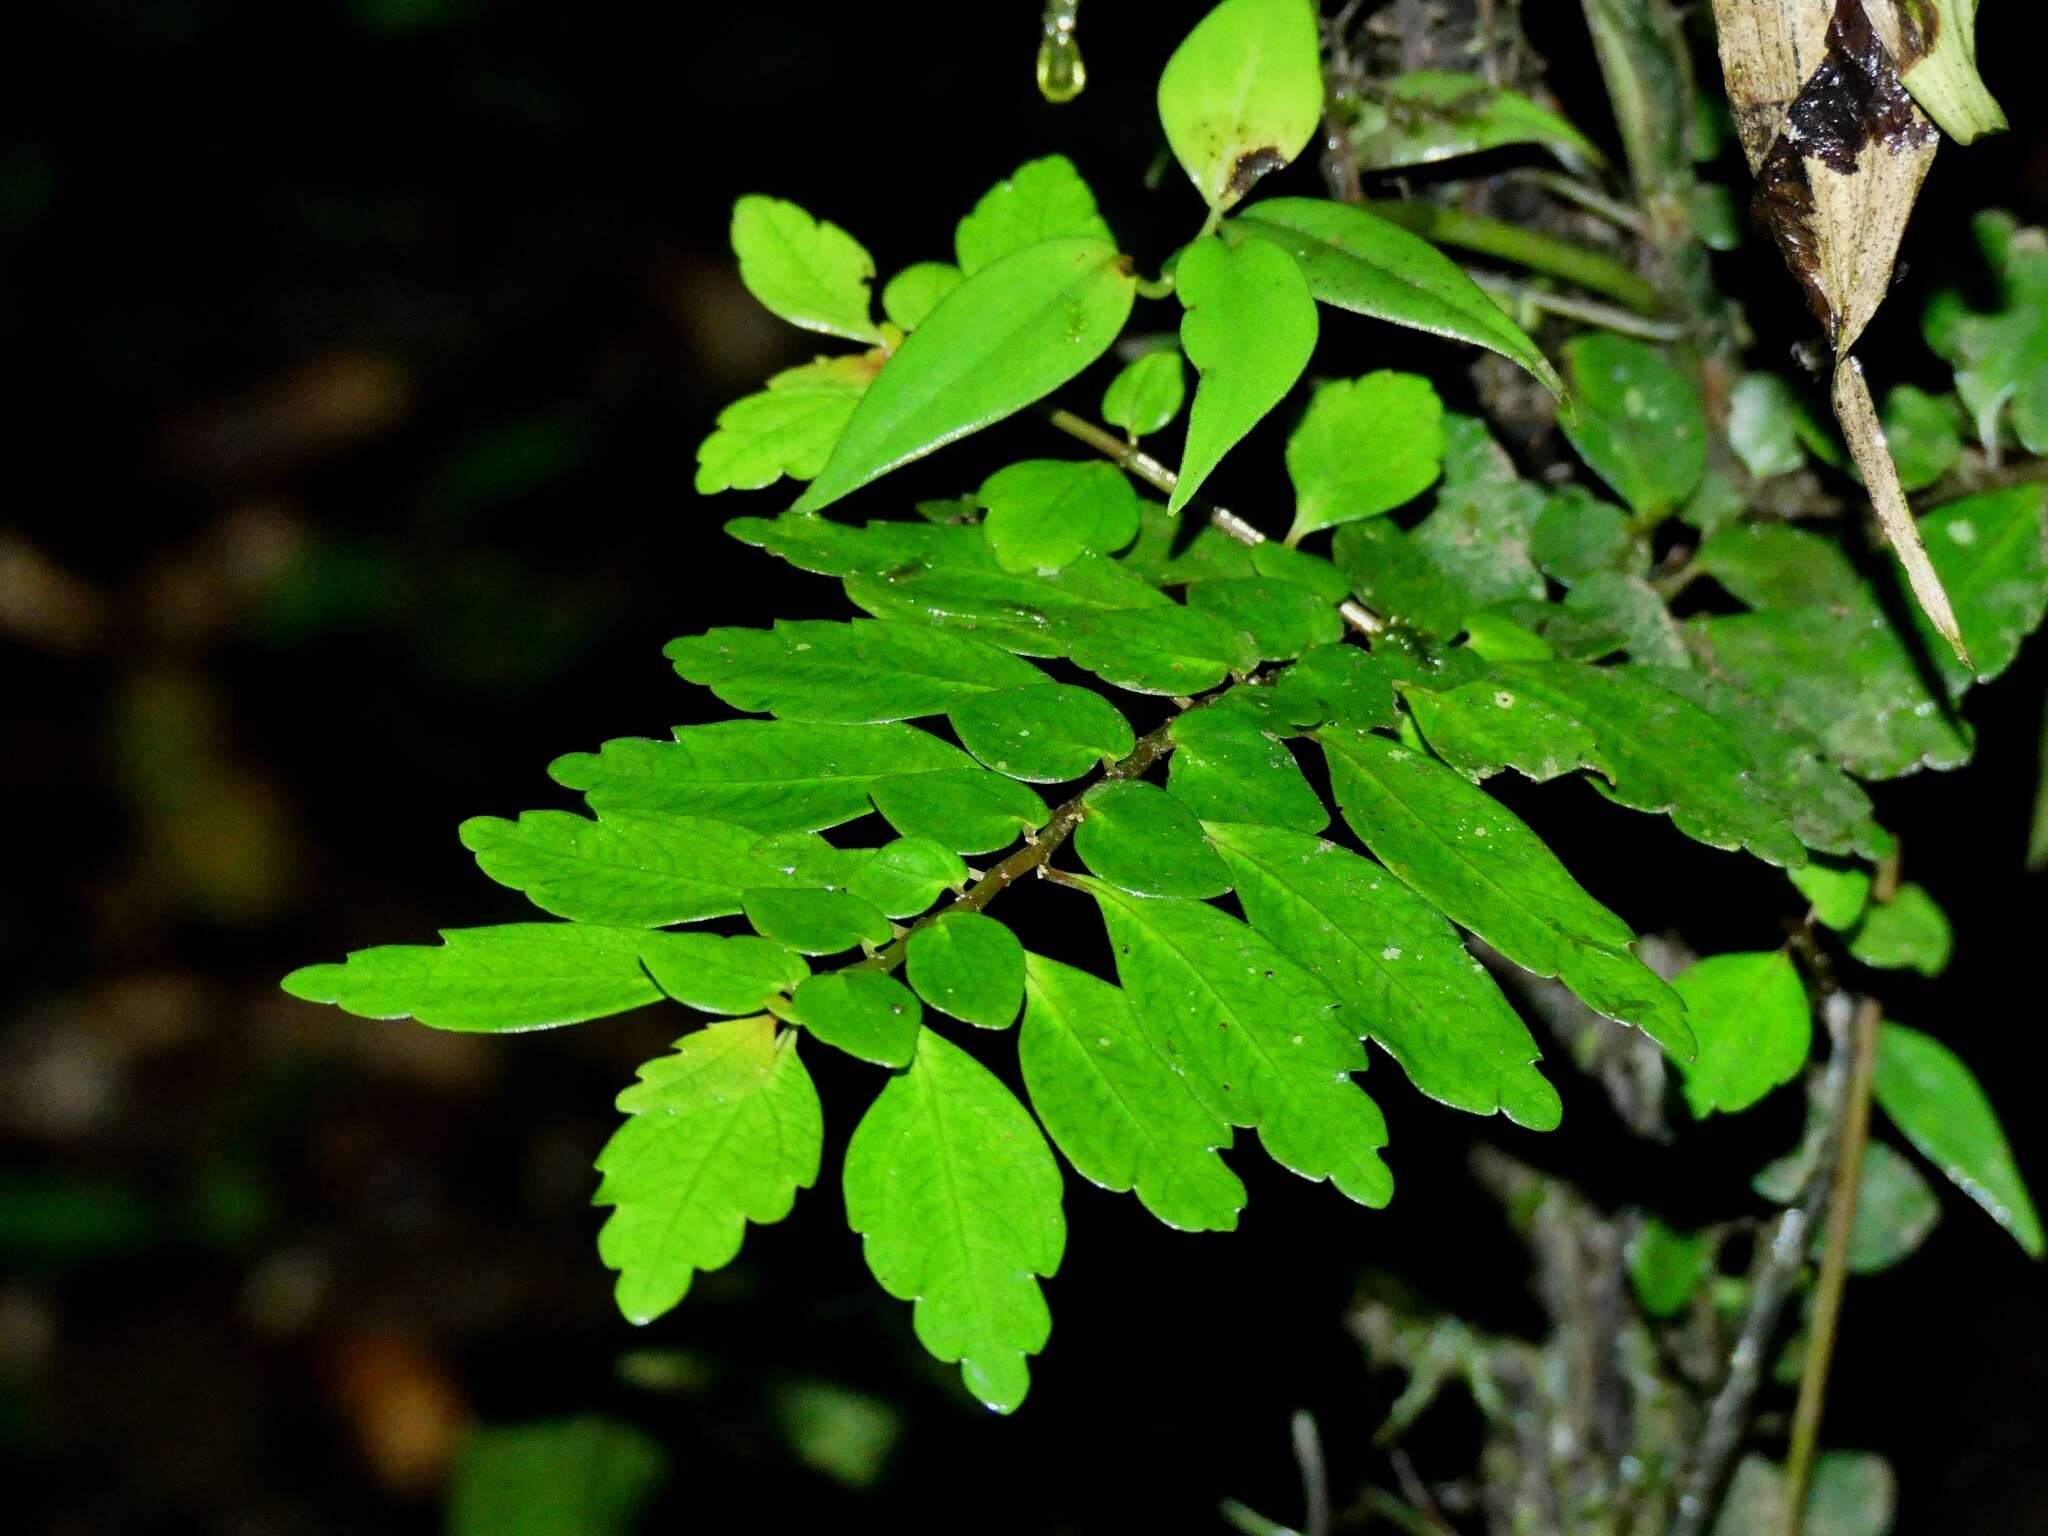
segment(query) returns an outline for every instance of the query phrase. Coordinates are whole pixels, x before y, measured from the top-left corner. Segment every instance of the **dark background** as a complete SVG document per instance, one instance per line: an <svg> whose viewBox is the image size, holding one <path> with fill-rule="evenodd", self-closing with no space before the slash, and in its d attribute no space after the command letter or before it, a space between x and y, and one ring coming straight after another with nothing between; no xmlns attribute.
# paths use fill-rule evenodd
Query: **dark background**
<svg viewBox="0 0 2048 1536"><path fill-rule="evenodd" d="M1176 171L1145 188L1160 147L1151 86L1198 5L1092 3L1081 18L1092 86L1053 109L1033 87L1034 5L518 5L484 0L79 0L10 13L0 83L0 355L12 380L0 514L0 788L8 824L0 928L0 1480L30 1529L55 1533L427 1530L460 1426L602 1408L644 1427L676 1458L658 1520L780 1531L850 1517L911 1531L1213 1530L1220 1495L1298 1514L1286 1418L1305 1405L1322 1418L1339 1493L1380 1468L1366 1441L1399 1383L1372 1375L1340 1324L1361 1272L1384 1265L1494 1327L1535 1328L1521 1253L1463 1170L1474 1136L1571 1175L1607 1204L1654 1203L1682 1226L1757 1210L1746 1177L1797 1135L1797 1096L1651 1149L1617 1131L1597 1089L1558 1063L1570 1133L1546 1139L1449 1115L1375 1070L1402 1193L1376 1214L1243 1156L1254 1200L1235 1238L1181 1236L1072 1179L1054 1342L1016 1419L985 1416L910 1341L908 1312L869 1283L828 1177L670 1318L636 1334L613 1311L587 1201L614 1094L675 1025L645 1014L515 1041L451 1036L295 1004L273 985L294 964L520 913L519 899L480 877L452 834L464 815L570 803L542 772L555 754L701 717L658 653L666 638L713 624L843 612L837 590L721 537L725 517L780 509L780 492L698 500L692 454L719 406L814 349L751 303L724 252L731 199L753 189L791 197L861 236L884 271L949 252L952 222L989 183L1041 152L1072 154L1148 268L1191 233L1198 211ZM1851 1289L1826 1438L1895 1459L1915 1534L2048 1529L2048 1353L2041 1272L1971 1206L1955 1200L1925 1253ZM1973 703L1981 766L1882 788L1879 809L1962 933L1948 978L1890 987L1901 1016L1950 1039L1982 1073L2038 1186L2048 1175L2048 1138L2034 1114L2042 880L2021 871L2047 668L2040 648ZM1705 946L1772 944L1794 904L1782 881L1560 784L1527 800L1593 890L1648 930L1680 922ZM1871 368L1880 379L1946 383L1910 320L1937 281L1982 282L1964 221L1987 203L2043 219L2044 122L2010 7L1987 8L1984 57L2016 133L1940 159ZM799 1463L779 1403L818 1380L892 1404L902 1431L877 1485L854 1492ZM1024 421L863 498L866 516L971 487L999 455L1061 450ZM1775 366L1811 327L1767 252L1723 260ZM1588 130L1611 138L1573 6L1537 7L1557 89ZM1364 324L1328 327L1327 370L1413 363L1461 388L1454 355ZM874 1083L869 1070L815 1060L836 1147ZM1416 1444L1429 1475L1461 1467L1470 1422L1440 1408ZM1267 525L1256 450L1225 467L1217 493ZM1092 941L1027 923L1027 938L1088 957Z"/></svg>

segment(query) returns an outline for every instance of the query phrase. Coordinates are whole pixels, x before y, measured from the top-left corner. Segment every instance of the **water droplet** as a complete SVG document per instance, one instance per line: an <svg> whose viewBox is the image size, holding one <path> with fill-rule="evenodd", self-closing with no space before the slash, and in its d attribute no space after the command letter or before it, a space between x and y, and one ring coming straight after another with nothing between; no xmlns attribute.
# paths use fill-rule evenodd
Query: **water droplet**
<svg viewBox="0 0 2048 1536"><path fill-rule="evenodd" d="M1037 82L1043 98L1055 104L1065 103L1077 97L1086 86L1086 71L1074 33L1079 0L1049 0L1044 13L1043 39L1037 60Z"/></svg>

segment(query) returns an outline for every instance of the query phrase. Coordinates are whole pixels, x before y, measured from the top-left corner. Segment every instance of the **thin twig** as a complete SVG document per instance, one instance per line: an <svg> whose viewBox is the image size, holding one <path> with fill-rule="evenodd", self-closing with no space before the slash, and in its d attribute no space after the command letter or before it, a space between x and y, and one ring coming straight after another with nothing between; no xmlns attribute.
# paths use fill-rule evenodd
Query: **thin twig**
<svg viewBox="0 0 2048 1536"><path fill-rule="evenodd" d="M1454 1529L1414 1467L1412 1460L1400 1446L1393 1446L1389 1452L1389 1458L1405 1499L1426 1524L1427 1528L1439 1536L1457 1536Z"/></svg>
<svg viewBox="0 0 2048 1536"><path fill-rule="evenodd" d="M1309 1410L1301 1409L1292 1416L1290 1427L1293 1448L1303 1488L1304 1503L1303 1536L1329 1536L1330 1508L1326 1463L1316 1422Z"/></svg>
<svg viewBox="0 0 2048 1536"><path fill-rule="evenodd" d="M1827 1231L1786 1465L1784 1536L1801 1536L1828 1375L1840 1317L1871 1112L1871 1089L1880 1013L1876 1000L1865 998L1856 1011L1851 1038L1851 1072L1840 1148L1835 1165Z"/></svg>
<svg viewBox="0 0 2048 1536"><path fill-rule="evenodd" d="M1658 342L1682 341L1689 332L1681 322L1650 319L1614 305L1576 298L1489 274L1467 270L1469 275L1479 286L1542 311L1622 334Z"/></svg>

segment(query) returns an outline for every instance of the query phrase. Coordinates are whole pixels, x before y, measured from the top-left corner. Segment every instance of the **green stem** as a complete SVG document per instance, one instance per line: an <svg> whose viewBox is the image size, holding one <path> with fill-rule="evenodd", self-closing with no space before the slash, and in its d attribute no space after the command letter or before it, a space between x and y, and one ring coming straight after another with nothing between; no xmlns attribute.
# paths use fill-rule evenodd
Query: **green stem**
<svg viewBox="0 0 2048 1536"><path fill-rule="evenodd" d="M1513 224L1417 200L1371 200L1364 204L1366 210L1429 240L1506 261L1559 278L1612 299L1641 315L1656 316L1666 308L1655 286L1619 262L1599 251Z"/></svg>
<svg viewBox="0 0 2048 1536"><path fill-rule="evenodd" d="M1871 1113L1871 1090L1880 1008L1868 997L1859 1005L1851 1031L1851 1070L1842 1136L1828 1213L1827 1234L1816 1287L1813 1316L1791 1431L1784 1486L1785 1506L1783 1536L1801 1536L1832 1355L1838 1328Z"/></svg>

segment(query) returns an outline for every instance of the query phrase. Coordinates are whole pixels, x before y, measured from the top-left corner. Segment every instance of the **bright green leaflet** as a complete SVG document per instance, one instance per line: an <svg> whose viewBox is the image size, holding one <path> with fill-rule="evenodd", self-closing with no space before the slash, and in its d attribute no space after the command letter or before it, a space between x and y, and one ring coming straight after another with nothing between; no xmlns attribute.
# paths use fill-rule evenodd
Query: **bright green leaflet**
<svg viewBox="0 0 2048 1536"><path fill-rule="evenodd" d="M1501 663L1554 660L1556 653L1551 645L1533 630L1513 621L1499 611L1483 610L1466 617L1466 649L1474 656L1489 662Z"/></svg>
<svg viewBox="0 0 2048 1536"><path fill-rule="evenodd" d="M1060 625L1071 660L1113 685L1133 692L1189 697L1219 685L1231 674L1246 675L1257 667L1259 656L1250 637L1203 613L1169 603L1142 610L1099 611Z"/></svg>
<svg viewBox="0 0 2048 1536"><path fill-rule="evenodd" d="M770 629L720 628L670 642L663 651L683 679L706 686L735 710L773 714L782 719L848 724L898 720L944 712L954 704L981 692L1036 683L1044 674L1005 651L973 637L908 624L869 620L840 621L782 621Z"/></svg>
<svg viewBox="0 0 2048 1536"><path fill-rule="evenodd" d="M1549 496L1531 531L1531 557L1544 573L1567 587L1595 573L1619 569L1629 562L1634 550L1628 516L1618 507L1598 499L1577 487Z"/></svg>
<svg viewBox="0 0 2048 1536"><path fill-rule="evenodd" d="M1186 399L1185 367L1177 349L1169 347L1144 354L1124 367L1106 388L1100 407L1104 422L1125 432L1132 441L1165 429L1178 415Z"/></svg>
<svg viewBox="0 0 2048 1536"><path fill-rule="evenodd" d="M732 821L764 833L794 830L815 831L858 818L869 811L871 795L914 811L908 786L915 780L938 780L938 788L955 800L980 790L1021 824L1042 825L1045 809L1028 790L976 766L964 752L910 726L897 723L864 726L744 720L678 728L673 743L631 738L607 742L598 754L569 754L550 765L551 776L567 787L584 791L595 809L704 816ZM879 805L904 835L945 836L922 825L906 825Z"/></svg>
<svg viewBox="0 0 2048 1536"><path fill-rule="evenodd" d="M1308 588L1329 604L1339 604L1351 595L1348 581L1328 557L1297 549L1273 540L1266 540L1250 549L1253 569L1260 576L1283 581Z"/></svg>
<svg viewBox="0 0 2048 1536"><path fill-rule="evenodd" d="M1328 599L1311 589L1283 579L1258 577L1221 579L1190 584L1185 601L1191 610L1209 615L1230 630L1250 636L1262 660L1292 660L1310 649L1340 641L1345 633L1342 618Z"/></svg>
<svg viewBox="0 0 2048 1536"><path fill-rule="evenodd" d="M1025 961L1023 948L1008 928L983 914L954 911L913 932L906 950L906 975L912 988L925 1003L965 1022L989 1029L1008 1028L1023 1002Z"/></svg>
<svg viewBox="0 0 2048 1536"><path fill-rule="evenodd" d="M1955 367L1956 390L1976 420L1979 440L1988 447L1997 442L2005 420L2029 454L2048 454L2048 240L2038 228L2022 228L2009 213L1987 210L1973 220L1972 229L1998 282L1999 308L1989 313L1971 311L1960 293L1945 290L1930 303L1922 323L1928 344Z"/></svg>
<svg viewBox="0 0 2048 1536"><path fill-rule="evenodd" d="M1536 697L1524 697L1492 681L1470 683L1441 693L1408 684L1400 689L1404 704L1431 750L1446 764L1476 784L1509 767L1538 783L1584 768L1607 775L1610 771L1594 733L1569 713Z"/></svg>
<svg viewBox="0 0 2048 1536"><path fill-rule="evenodd" d="M560 811L530 811L513 821L490 817L472 817L458 828L461 840L490 878L525 893L535 905L552 915L591 923L633 927L660 927L738 913L741 890L780 882L773 864L755 851L762 834L730 823L684 816L607 812L595 820Z"/></svg>
<svg viewBox="0 0 2048 1536"><path fill-rule="evenodd" d="M1805 867L1787 871L1794 886L1809 903L1815 920L1831 930L1846 931L1854 927L1868 908L1873 881L1871 871L1862 865L1826 863L1813 859Z"/></svg>
<svg viewBox="0 0 2048 1536"><path fill-rule="evenodd" d="M1912 969L1929 978L1940 975L1946 968L1953 950L1953 932L1948 918L1924 887L1909 882L1900 886L1890 901L1872 904L1849 936L1849 952L1863 964L1882 969Z"/></svg>
<svg viewBox="0 0 2048 1536"><path fill-rule="evenodd" d="M1158 111L1170 148L1212 210L1232 207L1264 175L1291 162L1308 145L1322 117L1324 91L1316 13L1309 0L1222 0L1196 25L1169 60L1157 88Z"/></svg>
<svg viewBox="0 0 2048 1536"><path fill-rule="evenodd" d="M1325 305L1486 348L1525 368L1555 395L1563 395L1563 382L1535 343L1456 263L1421 237L1355 206L1319 199L1267 197L1222 226L1226 241L1255 237L1277 244L1296 259L1316 299Z"/></svg>
<svg viewBox="0 0 2048 1536"><path fill-rule="evenodd" d="M1564 119L1518 92L1499 88L1472 74L1440 70L1417 70L1374 84L1372 96L1360 104L1358 121L1350 132L1351 144L1363 170L1382 170L1425 164L1511 145L1532 144L1547 148L1568 167L1576 169L1604 163L1598 149Z"/></svg>
<svg viewBox="0 0 2048 1536"><path fill-rule="evenodd" d="M1932 485L1957 464L1961 456L1962 443L1952 407L1942 399L1909 385L1900 385L1887 392L1881 419L1887 445L1891 452L1904 489L1910 493Z"/></svg>
<svg viewBox="0 0 2048 1536"><path fill-rule="evenodd" d="M1115 706L1094 690L1047 681L1033 686L983 694L954 707L948 718L961 744L980 761L1003 774L1035 782L1055 782L1078 778L1103 762L1127 756L1136 743L1131 727Z"/></svg>
<svg viewBox="0 0 2048 1536"><path fill-rule="evenodd" d="M1443 407L1429 381L1417 375L1381 370L1354 380L1337 380L1321 385L1286 444L1286 465L1296 493L1296 512L1286 540L1291 546L1313 531L1379 515L1416 497L1439 477L1443 452Z"/></svg>
<svg viewBox="0 0 2048 1536"><path fill-rule="evenodd" d="M1171 600L1115 561L1086 553L1056 573L1007 573L989 564L986 568L948 563L904 564L884 576L856 576L846 580L847 595L859 606L879 616L938 627L972 629L983 638L1021 655L1058 656L1067 652L1069 621L1100 613L1148 606L1167 607Z"/></svg>
<svg viewBox="0 0 2048 1536"><path fill-rule="evenodd" d="M1233 1141L1230 1128L1198 1103L1169 1056L1147 1035L1123 990L1072 967L1033 954L1025 960L1026 1006L1018 1045L1020 1063L1032 1105L1053 1141L1083 1177L1112 1192L1134 1191L1144 1207L1169 1226L1188 1231L1233 1231L1247 1198L1243 1185L1217 1154Z"/></svg>
<svg viewBox="0 0 2048 1536"><path fill-rule="evenodd" d="M1253 822L1314 833L1325 829L1330 815L1282 737L1260 714L1236 706L1235 694L1210 707L1176 716L1170 731L1176 749L1168 764L1168 792L1199 819Z"/></svg>
<svg viewBox="0 0 2048 1536"><path fill-rule="evenodd" d="M1685 1002L1687 1017L1699 1046L1696 1060L1681 1064L1686 1099L1696 1117L1703 1118L1717 1110L1731 1114L1751 1107L1772 1090L1797 1076L1811 1053L1812 1023L1805 989L1788 954L1778 951L1713 955L1698 962L1677 977L1672 987Z"/></svg>
<svg viewBox="0 0 2048 1536"><path fill-rule="evenodd" d="M2017 657L2022 642L2048 617L2048 488L2037 484L2011 487L1946 503L1920 520L1920 530L1930 558L1950 597L1976 670L1965 670L1944 644L1928 650L1952 700L1959 698L1973 683L1988 682L2006 670ZM1915 605L1910 609L1924 639L1935 633Z"/></svg>
<svg viewBox="0 0 2048 1536"><path fill-rule="evenodd" d="M968 1391L997 1412L1011 1412L1022 1403L1030 1384L1026 1357L1044 1348L1051 1319L1035 1277L1053 1275L1066 1243L1058 1166L1031 1116L987 1069L932 1030L923 1031L910 1069L892 1078L855 1130L846 1154L844 1184L849 1225L864 1236L868 1266L891 1296L915 1302L914 1325L919 1340L939 1360L960 1362Z"/></svg>
<svg viewBox="0 0 2048 1536"><path fill-rule="evenodd" d="M1878 1104L1914 1147L2013 1235L2030 1257L2048 1256L2048 1240L1989 1098L1967 1066L1947 1047L1927 1034L1887 1021L1880 1029L1873 1087Z"/></svg>
<svg viewBox="0 0 2048 1536"><path fill-rule="evenodd" d="M1775 374L1748 373L1738 380L1729 398L1728 443L1752 477L1764 479L1797 471L1805 465L1807 457L1797 422L1803 408L1786 382Z"/></svg>
<svg viewBox="0 0 2048 1536"><path fill-rule="evenodd" d="M955 246L960 272L970 276L1007 255L1050 239L1083 238L1114 244L1114 236L1100 216L1094 195L1067 156L1052 155L1025 163L1010 177L992 187L956 227Z"/></svg>
<svg viewBox="0 0 2048 1536"><path fill-rule="evenodd" d="M1563 352L1577 410L1560 416L1560 425L1578 453L1636 512L1652 520L1669 514L1688 498L1700 482L1706 467L1707 425L1696 385L1658 346L1610 333L1592 332L1573 339Z"/></svg>
<svg viewBox="0 0 2048 1536"><path fill-rule="evenodd" d="M707 1013L737 1015L762 1010L770 997L787 992L809 974L807 963L782 944L768 938L743 935L682 934L661 936L661 941L642 950L642 960L661 991L678 1002Z"/></svg>
<svg viewBox="0 0 2048 1536"><path fill-rule="evenodd" d="M632 1323L646 1324L682 1301L696 1272L721 1267L737 1256L747 1223L768 1224L788 1216L798 1189L812 1186L819 1171L823 1130L820 1104L791 1032L778 1038L773 1020L761 1015L710 1025L679 1040L674 1051L640 1067L639 1082L619 1095L618 1108L628 1115L595 1164L603 1179L593 1201L613 1208L599 1237L599 1256L619 1275L615 1293L621 1313Z"/></svg>
<svg viewBox="0 0 2048 1536"><path fill-rule="evenodd" d="M871 786L875 809L904 835L932 838L961 853L983 853L1007 846L1023 833L1043 825L1049 814L1043 800L1023 783L973 766L926 774L879 779Z"/></svg>
<svg viewBox="0 0 2048 1536"><path fill-rule="evenodd" d="M1199 374L1179 476L1169 500L1168 513L1178 514L1228 452L1281 401L1306 369L1318 336L1317 308L1299 269L1282 251L1257 240L1230 246L1212 236L1185 248L1176 267L1176 292L1185 308L1180 334L1182 350Z"/></svg>
<svg viewBox="0 0 2048 1536"><path fill-rule="evenodd" d="M1864 1275L1882 1272L1918 1251L1942 1214L1938 1195L1909 1159L1882 1142L1873 1141L1866 1147L1850 1241L1847 1266L1852 1274Z"/></svg>
<svg viewBox="0 0 2048 1536"><path fill-rule="evenodd" d="M887 943L894 933L887 918L872 904L846 890L811 890L771 888L744 892L742 911L758 933L807 956L836 954L859 945L871 948Z"/></svg>
<svg viewBox="0 0 2048 1536"><path fill-rule="evenodd" d="M1205 838L1196 817L1181 800L1154 785L1138 780L1107 781L1088 791L1074 838L1076 852L1096 875L1138 895L1206 898L1222 894L1230 888L1228 872Z"/></svg>
<svg viewBox="0 0 2048 1536"><path fill-rule="evenodd" d="M1471 602L1462 588L1425 548L1391 522L1378 520L1340 528L1333 540L1332 556L1361 602L1389 622L1447 638L1459 633Z"/></svg>
<svg viewBox="0 0 2048 1536"><path fill-rule="evenodd" d="M1672 1318L1684 1311L1705 1277L1713 1246L1705 1234L1678 1232L1654 1216L1648 1216L1630 1244L1628 1253L1630 1278L1644 1312L1655 1318Z"/></svg>
<svg viewBox="0 0 2048 1536"><path fill-rule="evenodd" d="M587 924L530 922L441 931L441 946L386 945L354 952L341 964L318 964L297 969L283 979L283 990L304 1000L334 1004L361 1017L387 1019L411 1017L427 1027L462 1032L514 1032L564 1025L615 1014L659 1000L661 993L642 965L642 955L683 940L685 936Z"/></svg>
<svg viewBox="0 0 2048 1536"><path fill-rule="evenodd" d="M922 1028L922 1011L915 995L898 980L881 972L854 967L809 978L798 987L791 1000L791 1013L817 1038L861 1060L891 1067L907 1067L918 1049Z"/></svg>
<svg viewBox="0 0 2048 1536"><path fill-rule="evenodd" d="M876 521L861 525L842 523L817 515L785 514L775 518L740 517L727 522L724 530L742 542L759 547L804 570L836 577L883 575L910 564L993 570L994 561L978 528L894 521Z"/></svg>
<svg viewBox="0 0 2048 1536"><path fill-rule="evenodd" d="M762 196L745 196L736 201L731 226L731 241L745 287L771 312L801 328L871 344L883 339L870 314L870 284L876 272L869 253L839 226L817 220L793 203Z"/></svg>
<svg viewBox="0 0 2048 1536"><path fill-rule="evenodd" d="M987 512L983 531L1000 567L1010 571L1057 570L1091 549L1109 554L1130 544L1139 532L1140 500L1128 477L1114 465L1098 461L1079 462L1039 459L1012 464L984 480L976 496Z"/></svg>
<svg viewBox="0 0 2048 1536"><path fill-rule="evenodd" d="M464 1440L449 1499L445 1528L448 1536L629 1536L639 1516L669 1474L669 1457L660 1444L633 1427L596 1414L517 1425L487 1425L471 1429Z"/></svg>
<svg viewBox="0 0 2048 1536"><path fill-rule="evenodd" d="M773 375L762 392L746 396L720 410L714 431L698 448L695 488L699 494L764 488L785 475L798 480L812 480L822 469L876 368L867 356L821 359Z"/></svg>
<svg viewBox="0 0 2048 1536"><path fill-rule="evenodd" d="M1112 244L1094 238L1045 241L1007 256L969 277L910 334L868 387L824 468L792 510L816 513L877 477L1028 406L1078 374L1110 347L1128 317L1135 293L1133 280Z"/></svg>
<svg viewBox="0 0 2048 1536"><path fill-rule="evenodd" d="M957 854L943 844L928 838L899 838L873 850L852 870L845 883L846 889L879 908L888 917L899 918L924 912L943 891L963 889L969 877L967 867Z"/></svg>
<svg viewBox="0 0 2048 1536"><path fill-rule="evenodd" d="M952 263L927 261L913 264L897 274L885 285L882 296L883 311L890 321L907 332L915 329L963 280L962 270Z"/></svg>
<svg viewBox="0 0 2048 1536"><path fill-rule="evenodd" d="M1383 1206L1392 1196L1393 1177L1377 1153L1386 1142L1385 1123L1376 1105L1348 1077L1365 1066L1364 1050L1339 1021L1336 1001L1323 985L1257 932L1202 901L1134 896L1099 880L1075 881L1097 898L1117 956L1119 976L1149 1038L1176 1063L1192 1093L1212 1115L1232 1125L1258 1128L1263 1147L1280 1164L1310 1180L1329 1179L1344 1195L1367 1206Z"/></svg>
<svg viewBox="0 0 2048 1536"><path fill-rule="evenodd" d="M1480 1115L1500 1111L1532 1129L1553 1129L1561 1119L1560 1097L1535 1066L1541 1054L1519 1017L1442 916L1387 872L1356 854L1305 833L1274 827L1209 822L1205 830L1228 864L1241 903L1253 927L1322 981L1341 1004L1340 1020L1352 1033L1378 1041L1396 1059L1417 1089L1442 1103Z"/></svg>
<svg viewBox="0 0 2048 1536"><path fill-rule="evenodd" d="M1345 643L1313 649L1279 675L1266 694L1248 694L1232 701L1234 705L1269 699L1292 725L1307 726L1337 722L1365 729L1394 726L1396 719L1392 676L1379 659L1391 646L1375 654Z"/></svg>
<svg viewBox="0 0 2048 1536"><path fill-rule="evenodd" d="M1590 896L1528 827L1481 790L1414 750L1368 732L1327 728L1321 736L1340 810L1347 822L1377 858L1434 907L1526 969L1560 979L1594 1011L1641 1029L1676 1057L1690 1057L1696 1048L1679 998L1632 954L1633 931Z"/></svg>

